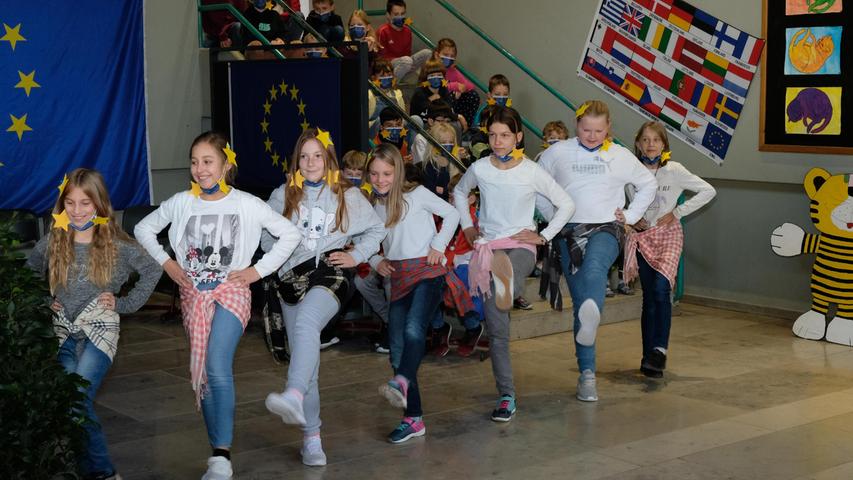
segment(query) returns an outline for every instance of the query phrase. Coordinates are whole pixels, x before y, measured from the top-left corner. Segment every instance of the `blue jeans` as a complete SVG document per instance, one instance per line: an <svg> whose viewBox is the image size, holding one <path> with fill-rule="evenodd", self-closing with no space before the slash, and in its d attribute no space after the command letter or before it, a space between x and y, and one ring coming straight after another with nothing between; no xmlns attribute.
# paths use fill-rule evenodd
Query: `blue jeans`
<svg viewBox="0 0 853 480"><path fill-rule="evenodd" d="M409 381L406 416L422 416L421 401L417 381L417 372L425 352L425 340L427 327L439 306L445 282L444 275L434 278L422 280L404 297L391 303L389 313L389 339L392 366L396 374L401 375Z"/></svg>
<svg viewBox="0 0 853 480"><path fill-rule="evenodd" d="M643 347L643 358L647 357L655 347L667 348L671 326L671 303L670 296L671 288L669 280L659 272L653 269L638 250L637 254L639 269L639 275L642 287L643 295L641 324Z"/></svg>
<svg viewBox="0 0 853 480"><path fill-rule="evenodd" d="M58 354L58 361L67 372L79 374L91 384L85 388L86 398L83 405L83 409L90 421L83 424L88 437L85 454L80 460L81 468L86 475L99 473L112 474L115 470L108 453L106 439L101 429L100 424L93 407L93 401L105 375L111 367L112 362L108 356L100 350L87 338L76 338L69 336L60 347Z"/></svg>
<svg viewBox="0 0 853 480"><path fill-rule="evenodd" d="M208 341L206 359L207 391L201 403L202 410L211 446L229 448L232 442L235 405L235 392L232 369L235 352L243 331L242 325L235 315L216 303ZM198 290L213 290L219 283L198 285Z"/></svg>
<svg viewBox="0 0 853 480"><path fill-rule="evenodd" d="M587 244L582 264L575 274L571 274L570 257L566 240L558 241L563 271L571 294L573 307L573 330L576 335L580 328L580 322L578 316L578 311L582 303L588 299L592 299L598 307L599 311L603 312L605 293L609 269L619 254L619 245L617 239L609 233L603 232L597 232L590 237ZM589 370L595 371L595 346L582 346L575 341L576 357L580 371ZM566 226L575 226L571 224Z"/></svg>

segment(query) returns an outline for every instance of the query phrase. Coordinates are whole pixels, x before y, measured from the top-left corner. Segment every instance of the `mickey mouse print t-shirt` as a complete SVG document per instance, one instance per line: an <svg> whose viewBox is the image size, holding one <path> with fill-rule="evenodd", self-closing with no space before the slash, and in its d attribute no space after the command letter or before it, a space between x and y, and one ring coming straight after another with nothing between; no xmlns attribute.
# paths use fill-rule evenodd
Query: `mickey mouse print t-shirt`
<svg viewBox="0 0 853 480"><path fill-rule="evenodd" d="M180 264L196 287L203 284L221 283L225 281L233 263L235 251L239 251L236 244L240 241L240 218L237 214L237 204L226 197L217 201L204 201L199 199L194 202L192 212L180 242L180 251L184 252Z"/></svg>

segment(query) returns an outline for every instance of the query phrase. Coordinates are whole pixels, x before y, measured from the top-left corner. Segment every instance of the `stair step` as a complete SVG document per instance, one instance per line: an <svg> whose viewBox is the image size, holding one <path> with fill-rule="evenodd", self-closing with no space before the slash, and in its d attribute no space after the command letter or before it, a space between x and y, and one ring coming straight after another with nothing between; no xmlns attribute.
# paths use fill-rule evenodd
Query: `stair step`
<svg viewBox="0 0 853 480"><path fill-rule="evenodd" d="M527 278L524 296L533 307L532 311L513 310L511 314L511 340L518 340L571 331L573 320L571 297L568 293L565 282L561 279L561 290L563 294L563 311L552 310L547 300L541 300L538 294L539 278ZM605 304L602 316L602 324L614 323L637 319L641 316L642 300L641 290L637 289L634 295L618 295L614 297L605 299Z"/></svg>

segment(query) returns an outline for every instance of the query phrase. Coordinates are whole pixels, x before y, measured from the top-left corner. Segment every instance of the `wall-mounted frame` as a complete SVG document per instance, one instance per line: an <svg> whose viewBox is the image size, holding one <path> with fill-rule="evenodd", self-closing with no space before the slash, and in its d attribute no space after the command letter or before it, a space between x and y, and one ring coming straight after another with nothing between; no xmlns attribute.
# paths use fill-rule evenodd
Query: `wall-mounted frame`
<svg viewBox="0 0 853 480"><path fill-rule="evenodd" d="M853 154L853 75L849 74L851 66L853 23L853 0L762 0L762 35L766 41L766 50L761 58L761 90L759 150L767 151L836 154Z"/></svg>

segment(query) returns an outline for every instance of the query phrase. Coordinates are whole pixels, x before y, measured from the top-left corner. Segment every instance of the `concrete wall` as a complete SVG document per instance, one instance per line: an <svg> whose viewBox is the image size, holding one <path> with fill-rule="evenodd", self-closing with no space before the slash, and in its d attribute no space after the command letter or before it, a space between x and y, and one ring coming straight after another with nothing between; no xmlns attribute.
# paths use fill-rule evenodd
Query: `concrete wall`
<svg viewBox="0 0 853 480"><path fill-rule="evenodd" d="M187 188L189 177L188 147L195 136L201 133L203 111L202 98L209 96L208 91L201 81L207 78L207 71L201 69L197 27L197 18L196 2L167 0L145 0L145 47L148 131L152 176L153 202L158 204L176 192Z"/></svg>

